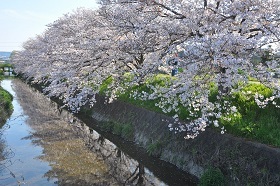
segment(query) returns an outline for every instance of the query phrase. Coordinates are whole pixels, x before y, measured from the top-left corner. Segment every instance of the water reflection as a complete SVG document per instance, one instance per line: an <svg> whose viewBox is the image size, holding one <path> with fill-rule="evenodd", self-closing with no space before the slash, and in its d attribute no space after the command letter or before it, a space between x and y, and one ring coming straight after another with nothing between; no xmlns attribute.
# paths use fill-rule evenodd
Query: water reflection
<svg viewBox="0 0 280 186"><path fill-rule="evenodd" d="M1 142L2 150L0 162L0 185L6 185L4 186L13 185L55 185L45 179L41 179L46 171L50 170L51 167L49 167L47 162L41 161L35 158L42 153L42 148L38 146L34 146L31 140L23 140L21 139L30 134L28 133L33 130L26 124L27 115L23 115L23 110L18 101L18 97L12 89L11 84L11 80L6 80L1 83L2 87L9 91L14 97L13 103L14 111L10 118L3 127L0 131L1 135Z"/></svg>
<svg viewBox="0 0 280 186"><path fill-rule="evenodd" d="M44 175L50 180L56 177L58 185L166 185L152 174L152 172L145 168L142 164L131 158L124 153L113 143L103 137L98 133L87 126L82 122L67 111L59 109L56 104L47 99L39 93L35 92L20 82L15 82L15 89L21 96L21 100L25 100L21 104L29 117L28 123L35 130L25 139L31 139L35 145L39 145L43 147L43 153L39 158L50 163L52 169Z"/></svg>
<svg viewBox="0 0 280 186"><path fill-rule="evenodd" d="M77 133L82 136L86 140L86 144L92 152L102 157L110 167L109 171L110 175L115 176L116 180L117 180L124 185L167 185L161 181L156 177L155 177L151 171L145 168L143 164L130 157L119 149L115 144L106 139L98 133L82 123L78 121L75 124Z"/></svg>
<svg viewBox="0 0 280 186"><path fill-rule="evenodd" d="M168 184L161 179L154 175L153 171L147 168L141 160L135 160L113 143L92 129L68 112L60 109L57 105L41 94L35 91L19 80L13 80L13 84L16 94L15 105L15 112L8 123L9 126L16 126L13 130L6 132L6 141L10 141L9 146L14 149L19 159L25 162L21 165L17 162L13 168L21 173L24 177L24 181L30 185L77 185L152 185L163 186ZM182 185L181 183L175 182L171 185ZM22 155L24 150L31 153ZM14 137L18 135L18 139L13 142ZM13 120L16 116L22 116L17 119ZM169 169L165 174L171 174ZM10 84L10 80L4 82ZM27 161L27 154L30 157Z"/></svg>

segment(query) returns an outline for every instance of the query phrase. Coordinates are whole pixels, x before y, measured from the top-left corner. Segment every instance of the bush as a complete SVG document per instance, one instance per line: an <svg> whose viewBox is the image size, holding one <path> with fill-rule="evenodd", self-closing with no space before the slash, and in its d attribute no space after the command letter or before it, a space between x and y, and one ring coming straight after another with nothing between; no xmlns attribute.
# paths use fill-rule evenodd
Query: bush
<svg viewBox="0 0 280 186"><path fill-rule="evenodd" d="M215 168L209 167L204 173L200 179L199 184L199 186L224 186L225 184L225 179L223 174L219 168Z"/></svg>

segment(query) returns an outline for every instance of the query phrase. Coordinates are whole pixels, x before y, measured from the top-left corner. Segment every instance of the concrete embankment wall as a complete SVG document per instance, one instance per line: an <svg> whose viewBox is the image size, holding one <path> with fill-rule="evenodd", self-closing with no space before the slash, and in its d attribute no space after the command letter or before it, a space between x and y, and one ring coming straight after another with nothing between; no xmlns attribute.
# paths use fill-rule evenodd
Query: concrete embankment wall
<svg viewBox="0 0 280 186"><path fill-rule="evenodd" d="M267 145L249 141L245 139L234 137L229 134L222 134L209 128L194 139L185 140L181 134L177 135L169 132L167 125L172 118L167 116L144 109L124 102L118 101L108 104L104 104L104 98L97 96L97 103L90 111L91 117L101 124L109 121L115 123L132 124L134 131L133 140L138 144L151 151L161 159L176 165L178 167L198 177L199 179L208 166L220 168L231 185L241 185L251 183L257 185L278 185L280 182L280 149L267 146Z"/></svg>

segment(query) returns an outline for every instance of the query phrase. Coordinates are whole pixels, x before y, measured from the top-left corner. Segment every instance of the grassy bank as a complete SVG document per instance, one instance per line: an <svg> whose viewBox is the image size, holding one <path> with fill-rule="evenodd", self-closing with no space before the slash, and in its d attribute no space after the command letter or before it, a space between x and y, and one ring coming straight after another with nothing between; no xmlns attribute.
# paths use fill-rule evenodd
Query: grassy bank
<svg viewBox="0 0 280 186"><path fill-rule="evenodd" d="M272 90L261 84L257 82L249 82L245 87L235 94L235 98L229 98L234 103L238 110L238 112L230 117L230 121L220 118L220 125L225 126L227 133L230 133L240 137L244 137L250 140L258 141L259 142L277 147L280 147L280 109L271 104L264 108L259 108L254 99L255 92L264 95L264 97L268 97L272 95ZM170 76L166 75L160 75L156 76L146 84L145 83L140 86L136 86L132 88L123 94L119 96L119 99L123 101L128 102L134 105L142 107L156 112L163 113L160 108L156 107L155 104L158 100L150 100L146 101L130 98L130 92L136 90L139 92L143 91L148 92L150 91L147 85L149 83L161 85L164 85ZM188 111L183 107L179 105L179 110L177 113L180 119L184 120L188 115ZM215 86L210 86L211 93L210 98L214 102L218 91L218 88ZM108 78L108 80L104 82L101 88L101 92L105 92L106 88L113 81L112 78ZM172 113L172 112L167 115L173 116L176 113ZM276 101L279 106L280 101L279 99Z"/></svg>
<svg viewBox="0 0 280 186"><path fill-rule="evenodd" d="M255 93L262 94L265 98L272 96L272 90L263 85L263 84L252 82L243 88L241 92L236 93L234 100L239 111L235 116L231 116L231 121L222 120L223 125L225 125L228 131L234 135L239 136L258 141L259 142L278 147L280 147L280 108L277 108L274 104L269 104L264 108L259 107L254 100ZM275 104L280 105L280 99L275 100ZM245 91L249 94L244 94Z"/></svg>
<svg viewBox="0 0 280 186"><path fill-rule="evenodd" d="M9 116L12 114L13 110L12 102L13 98L12 95L5 90L0 86L0 126L2 127L5 123ZM1 75L0 77L1 79Z"/></svg>

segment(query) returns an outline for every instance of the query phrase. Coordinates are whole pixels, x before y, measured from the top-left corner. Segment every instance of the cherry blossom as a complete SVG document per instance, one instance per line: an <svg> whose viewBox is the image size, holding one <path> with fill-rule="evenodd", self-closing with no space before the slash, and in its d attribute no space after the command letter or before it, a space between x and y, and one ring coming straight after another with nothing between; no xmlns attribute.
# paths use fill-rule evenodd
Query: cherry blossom
<svg viewBox="0 0 280 186"><path fill-rule="evenodd" d="M261 108L271 103L279 107L274 100L280 97L279 79L273 77L271 71L279 72L279 61L269 57L274 54L272 50L264 54L264 48L273 44L279 45L280 37L280 2L275 0L205 0L201 1L165 0L101 0L99 10L80 9L65 15L49 25L47 30L42 34L25 42L23 46L24 50L16 52L12 58L16 71L23 76L34 83L39 83L44 86L44 92L48 95L58 97L74 112L78 112L81 106L87 103L94 106L96 94L99 94L103 83L112 77L111 83L105 93L109 102L117 99L119 95L132 87L145 84L150 91L131 91L131 98L146 100L159 100L156 104L165 113L176 113L173 118L174 122L168 124L169 129L175 133L182 132L186 133L185 138L194 138L210 124L219 127L219 119L238 112L236 105L227 98L232 96L249 82L249 77L255 78L261 83L273 90L273 96L264 99L261 95L255 95L255 101ZM176 68L180 68L180 72L174 77L163 80L164 86L151 83L147 83L149 79L170 70L175 67L170 67L171 61L176 61ZM190 116L183 121L179 120L179 109L182 105ZM210 84L217 86L218 92L214 102L210 98ZM251 59L258 55L262 59L256 62Z"/></svg>

